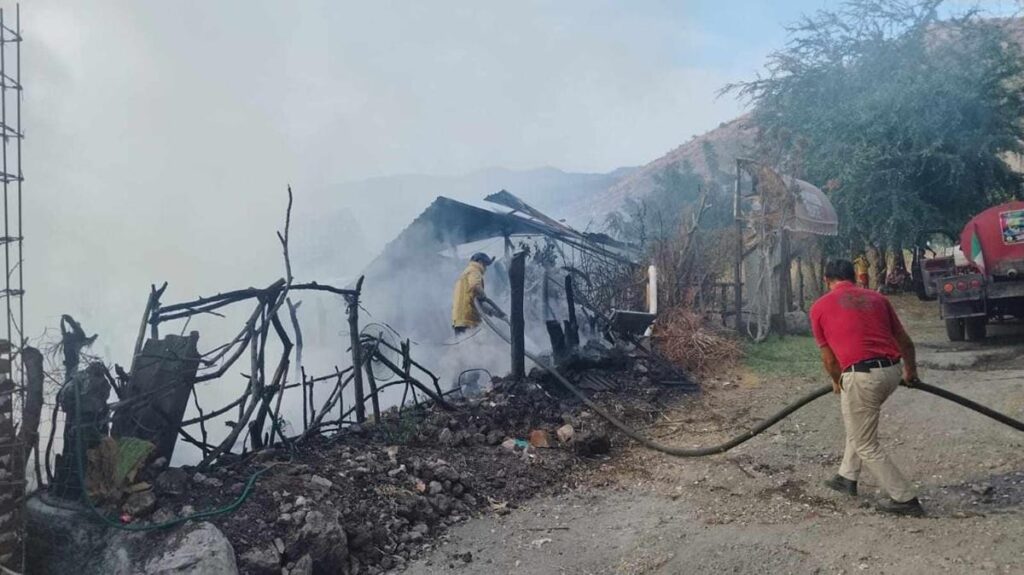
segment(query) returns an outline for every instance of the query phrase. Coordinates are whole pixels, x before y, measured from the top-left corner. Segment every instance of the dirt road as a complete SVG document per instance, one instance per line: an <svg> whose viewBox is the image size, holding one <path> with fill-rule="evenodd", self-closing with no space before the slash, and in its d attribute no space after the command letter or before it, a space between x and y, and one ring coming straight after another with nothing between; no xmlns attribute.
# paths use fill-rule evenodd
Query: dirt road
<svg viewBox="0 0 1024 575"><path fill-rule="evenodd" d="M1024 435L924 392L902 389L886 404L881 425L882 444L919 487L928 518L896 518L873 511L873 503L882 497L869 474L861 479L861 498L846 498L819 485L838 465L843 435L837 399L830 397L815 402L765 434L724 455L701 459L675 460L622 442L612 458L589 469L583 487L557 496L537 499L509 514L478 517L451 530L435 550L410 567L409 573L505 574L893 573L1024 573ZM994 341L981 345L947 343L933 307L902 296L896 300L909 331L918 340L924 380L1024 419L1024 340L1013 327L996 329ZM823 382L823 377L773 375L768 377L747 371L707 382L705 394L673 409L647 432L669 443L692 446L712 443Z"/></svg>

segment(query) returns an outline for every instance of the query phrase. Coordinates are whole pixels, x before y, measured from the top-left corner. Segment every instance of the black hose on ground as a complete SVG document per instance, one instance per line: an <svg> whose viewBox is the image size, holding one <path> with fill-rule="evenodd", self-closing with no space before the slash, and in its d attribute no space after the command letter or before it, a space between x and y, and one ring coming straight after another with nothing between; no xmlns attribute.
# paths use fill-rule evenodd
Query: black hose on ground
<svg viewBox="0 0 1024 575"><path fill-rule="evenodd" d="M917 382L913 384L903 384L908 387L921 390L930 393L961 405L1013 428L1019 431L1024 431L1024 422L1012 418L1004 414L959 395L944 389L921 382Z"/></svg>
<svg viewBox="0 0 1024 575"><path fill-rule="evenodd" d="M803 396L780 411L752 428L718 445L699 448L683 448L663 445L646 437L624 423L598 405L554 368L528 351L524 354L559 381L561 385L596 413L633 440L650 449L673 456L686 458L707 456L726 452L762 433L804 406L821 397L834 391L831 384L818 388ZM907 386L925 391L952 401L996 420L1020 431L1024 431L1024 422L1015 419L946 390L920 382ZM511 345L511 337L496 326L491 316L482 309L479 302L474 301L476 309L486 324L500 337ZM495 304L488 300L488 304L497 308ZM502 315L502 320L507 324L508 320Z"/></svg>

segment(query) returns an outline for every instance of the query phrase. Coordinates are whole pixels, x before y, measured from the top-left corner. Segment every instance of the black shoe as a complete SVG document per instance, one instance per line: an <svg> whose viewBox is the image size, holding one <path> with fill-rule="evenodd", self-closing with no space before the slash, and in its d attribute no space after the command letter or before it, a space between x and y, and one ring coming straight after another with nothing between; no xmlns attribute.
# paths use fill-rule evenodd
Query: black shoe
<svg viewBox="0 0 1024 575"><path fill-rule="evenodd" d="M823 482L826 487L850 496L857 496L857 481L850 480L840 475L837 475L832 478Z"/></svg>
<svg viewBox="0 0 1024 575"><path fill-rule="evenodd" d="M897 502L891 499L885 500L879 503L877 507L879 511L898 515L916 517L924 517L925 511L916 497L906 502Z"/></svg>

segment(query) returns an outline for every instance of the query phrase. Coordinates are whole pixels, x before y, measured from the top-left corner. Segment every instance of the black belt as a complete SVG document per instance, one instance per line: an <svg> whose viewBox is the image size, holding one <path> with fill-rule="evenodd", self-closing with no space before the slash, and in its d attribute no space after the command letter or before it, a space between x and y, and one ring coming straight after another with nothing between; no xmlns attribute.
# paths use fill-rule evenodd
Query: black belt
<svg viewBox="0 0 1024 575"><path fill-rule="evenodd" d="M900 364L900 359L878 358L872 358L854 364L846 368L843 373L857 372L858 373L867 373L876 368L884 368Z"/></svg>

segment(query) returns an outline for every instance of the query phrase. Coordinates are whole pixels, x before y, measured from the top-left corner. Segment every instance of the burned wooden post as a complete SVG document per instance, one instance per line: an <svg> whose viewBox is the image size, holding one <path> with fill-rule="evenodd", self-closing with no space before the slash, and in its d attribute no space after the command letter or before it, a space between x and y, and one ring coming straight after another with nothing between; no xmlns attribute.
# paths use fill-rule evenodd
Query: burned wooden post
<svg viewBox="0 0 1024 575"><path fill-rule="evenodd" d="M552 349L553 356L556 364L561 362L566 357L567 353L566 338L561 326L557 320L550 320L545 323Z"/></svg>
<svg viewBox="0 0 1024 575"><path fill-rule="evenodd" d="M150 441L156 446L154 457L171 459L178 434L196 376L199 360L197 348L199 336L198 332L193 332L188 336L169 335L159 340L148 339L137 359L122 399L123 406L114 412L112 434L115 437L133 437Z"/></svg>
<svg viewBox="0 0 1024 575"><path fill-rule="evenodd" d="M510 322L511 330L511 374L514 379L520 380L525 378L525 328L524 309L526 252L521 251L513 255L511 264L509 268L509 275L511 290Z"/></svg>
<svg viewBox="0 0 1024 575"><path fill-rule="evenodd" d="M22 422L18 442L22 447L23 452L19 469L24 469L29 451L34 452L34 462L37 484L42 485L42 479L39 449L39 428L44 400L44 382L45 378L43 354L37 349L32 347L24 347L22 351L22 359L26 381L25 402L23 408Z"/></svg>
<svg viewBox="0 0 1024 575"><path fill-rule="evenodd" d="M380 411L377 382L373 369L373 363L372 356L367 358L364 363L365 367L365 372L371 396L371 403L374 421L374 423L380 422Z"/></svg>
<svg viewBox="0 0 1024 575"><path fill-rule="evenodd" d="M65 415L63 454L58 456L54 490L56 495L69 499L79 499L85 480L78 472L87 468L87 452L98 445L107 436L108 426L108 409L107 402L110 392L109 383L105 376L105 367L97 362L88 366L86 370L76 372L58 394L58 402Z"/></svg>
<svg viewBox="0 0 1024 575"><path fill-rule="evenodd" d="M360 340L359 318L358 309L362 285L364 278L360 276L355 289L355 293L345 296L347 304L347 313L350 336L351 354L352 360L356 421L361 424L365 422L365 400L362 375L362 346ZM344 413L340 413L339 418L343 417Z"/></svg>
<svg viewBox="0 0 1024 575"><path fill-rule="evenodd" d="M579 331L575 305L575 294L572 274L567 274L564 281L567 307L568 309L568 320L564 321L565 342L570 351L578 348L580 342L579 337Z"/></svg>

